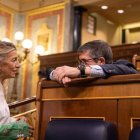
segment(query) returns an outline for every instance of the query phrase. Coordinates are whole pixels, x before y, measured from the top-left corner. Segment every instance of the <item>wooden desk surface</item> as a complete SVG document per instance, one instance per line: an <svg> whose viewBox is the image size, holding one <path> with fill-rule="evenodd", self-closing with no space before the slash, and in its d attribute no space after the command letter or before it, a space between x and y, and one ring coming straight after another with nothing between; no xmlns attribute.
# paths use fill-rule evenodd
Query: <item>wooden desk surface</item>
<svg viewBox="0 0 140 140"><path fill-rule="evenodd" d="M84 78L74 79L69 83L67 87L61 85L54 81L48 81L42 78L38 84L37 99L37 110L38 114L37 118L36 123L38 127L37 138L36 140L43 140L48 121L53 117L56 118L71 118L76 117L81 118L79 117L88 118L103 118L108 121L115 123L117 125L119 134L119 140L128 140L129 133L131 128L136 124L140 123L140 108L139 110L140 102L140 74L134 74L130 75L123 75L113 76L106 79L98 78Z"/></svg>
<svg viewBox="0 0 140 140"><path fill-rule="evenodd" d="M140 98L140 74L134 74L130 75L125 75L113 76L106 79L98 78L81 78L73 79L72 82L69 83L67 87L65 87L62 85L61 85L54 81L47 81L46 79L42 79L40 82L40 85L42 89L43 87L43 92L38 94L37 98L39 98L41 95L42 99L40 100L69 100L73 99L71 100L83 99L103 99L108 98L106 99L121 98Z"/></svg>

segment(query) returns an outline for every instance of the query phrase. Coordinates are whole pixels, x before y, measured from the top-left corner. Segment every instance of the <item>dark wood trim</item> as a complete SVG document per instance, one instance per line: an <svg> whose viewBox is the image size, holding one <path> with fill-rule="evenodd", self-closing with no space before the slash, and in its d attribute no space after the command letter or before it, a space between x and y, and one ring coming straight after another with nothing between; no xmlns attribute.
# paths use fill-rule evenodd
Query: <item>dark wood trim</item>
<svg viewBox="0 0 140 140"><path fill-rule="evenodd" d="M27 98L21 101L18 101L10 103L8 105L10 109L13 108L18 107L24 105L25 105L32 102L36 102L36 97L29 97L31 98Z"/></svg>

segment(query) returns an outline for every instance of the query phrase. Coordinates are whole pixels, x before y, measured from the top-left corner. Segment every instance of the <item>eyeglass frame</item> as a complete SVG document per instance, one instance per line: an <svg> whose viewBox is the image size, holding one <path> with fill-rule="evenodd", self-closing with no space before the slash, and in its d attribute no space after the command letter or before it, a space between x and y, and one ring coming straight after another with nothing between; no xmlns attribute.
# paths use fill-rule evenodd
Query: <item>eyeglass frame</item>
<svg viewBox="0 0 140 140"><path fill-rule="evenodd" d="M98 59L99 61L100 56L99 58L93 58L87 59L83 59L79 60L81 59L78 60L78 64L84 64L84 65L88 64L88 61L94 60L96 63Z"/></svg>

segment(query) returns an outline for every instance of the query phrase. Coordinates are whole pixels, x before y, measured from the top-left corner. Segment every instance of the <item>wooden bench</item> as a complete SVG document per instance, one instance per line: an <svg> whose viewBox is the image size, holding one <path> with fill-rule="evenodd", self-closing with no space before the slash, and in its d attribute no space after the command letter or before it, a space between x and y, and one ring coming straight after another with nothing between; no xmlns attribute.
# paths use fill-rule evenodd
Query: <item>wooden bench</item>
<svg viewBox="0 0 140 140"><path fill-rule="evenodd" d="M131 129L136 126L140 123L140 108L139 110L140 104L140 74L134 74L132 75L127 75L113 76L106 79L83 78L71 80L73 81L68 84L68 88L61 85L54 81L48 81L45 79L41 79L38 84L37 97L37 117L36 121L37 127L36 136L37 134L36 140L43 140L48 122L52 119L79 118L90 118L103 119L111 122L116 124L118 128L119 136L119 140L127 140Z"/></svg>

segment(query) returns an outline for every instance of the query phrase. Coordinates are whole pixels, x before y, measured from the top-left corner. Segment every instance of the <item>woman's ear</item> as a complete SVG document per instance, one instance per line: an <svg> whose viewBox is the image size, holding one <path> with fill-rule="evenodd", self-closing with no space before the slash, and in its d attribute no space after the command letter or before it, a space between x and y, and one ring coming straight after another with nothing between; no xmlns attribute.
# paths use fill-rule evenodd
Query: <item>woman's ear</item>
<svg viewBox="0 0 140 140"><path fill-rule="evenodd" d="M102 65L106 63L105 61L105 58L104 57L100 57L99 59L98 57L98 62L101 66Z"/></svg>

